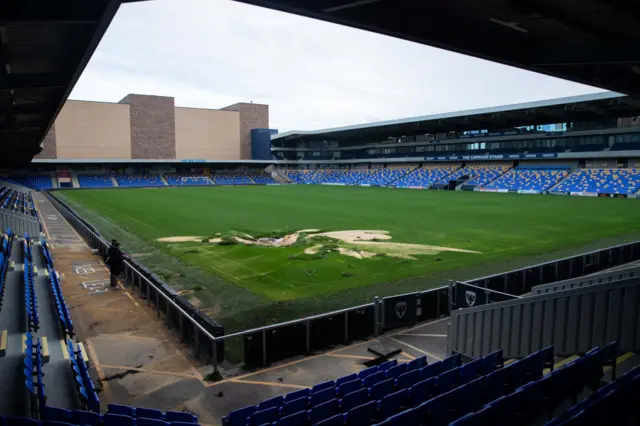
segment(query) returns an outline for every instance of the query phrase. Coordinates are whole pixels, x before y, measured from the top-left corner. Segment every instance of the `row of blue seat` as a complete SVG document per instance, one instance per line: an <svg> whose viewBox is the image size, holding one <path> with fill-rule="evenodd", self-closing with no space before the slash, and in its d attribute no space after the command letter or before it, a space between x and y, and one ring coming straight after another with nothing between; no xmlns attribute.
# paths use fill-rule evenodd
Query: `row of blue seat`
<svg viewBox="0 0 640 426"><path fill-rule="evenodd" d="M602 349L594 348L581 357L550 373L518 388L513 393L509 393L482 407L471 413L461 413L465 415L452 424L456 426L475 426L491 424L497 426L504 426L516 424L521 424L546 414L550 418L554 410L567 398L571 398L574 402L579 394L587 387L593 390L597 389L604 374L603 367L606 363L611 348L615 348L615 342Z"/></svg>
<svg viewBox="0 0 640 426"><path fill-rule="evenodd" d="M41 243L49 276L49 281L55 302L60 325L63 332L67 337L73 337L74 333L73 325L70 314L63 295L60 284L59 277L54 267L48 246L46 241L42 239Z"/></svg>
<svg viewBox="0 0 640 426"><path fill-rule="evenodd" d="M83 358L82 353L74 344L70 338L66 342L68 355L72 372L76 386L83 409L95 412L100 414L100 402L94 387L93 382L89 374L87 366Z"/></svg>
<svg viewBox="0 0 640 426"><path fill-rule="evenodd" d="M134 426L137 422L138 426L144 423L151 425L164 426L168 424L175 426L197 426L197 417L191 413L168 411L164 413L158 410L131 407L122 405L110 404L108 408L108 412L103 415L99 413L80 410L68 410L60 408L50 407L46 407L43 411L41 418L44 420L87 426L100 426L103 424L117 426L129 425ZM148 420L160 421L163 423L148 422Z"/></svg>
<svg viewBox="0 0 640 426"><path fill-rule="evenodd" d="M37 299L34 285L33 270L33 260L31 246L31 238L25 233L23 242L24 254L24 267L23 276L25 292L25 308L27 315L29 331L37 331L39 328L39 319Z"/></svg>
<svg viewBox="0 0 640 426"><path fill-rule="evenodd" d="M13 235L9 228L6 233L0 234L1 243L0 252L0 309L1 309L4 296L5 289L6 277L8 270L9 259L10 257L13 239Z"/></svg>
<svg viewBox="0 0 640 426"><path fill-rule="evenodd" d="M432 364L427 364L426 356L398 366L396 359L354 374L339 378L335 381L321 383L309 389L305 389L264 401L258 405L246 407L232 412L222 420L224 425L231 426L254 426L276 422L281 426L290 426L314 424L339 414L347 416L349 411L375 401L375 413L381 417L386 416L397 401L411 399L414 404L424 402L429 395L448 391L458 384L473 380L480 374L487 374L503 366L502 351L498 351L461 367L461 358L459 354Z"/></svg>
<svg viewBox="0 0 640 426"><path fill-rule="evenodd" d="M46 406L46 401L44 381L42 345L40 339L36 337L36 344L33 343L33 336L31 332L26 332L24 338L24 368L25 384L30 396L30 409L32 416L37 415L42 407ZM36 376L36 381L33 380Z"/></svg>
<svg viewBox="0 0 640 426"><path fill-rule="evenodd" d="M200 426L194 423L174 422L167 422L159 420L142 418L136 419L120 415L107 413L101 417L101 421L100 425L105 426ZM84 426L92 423L77 422L72 420L68 421L42 420L42 421L28 418L8 417L0 417L0 426ZM95 413L89 413L92 414L99 415Z"/></svg>
<svg viewBox="0 0 640 426"><path fill-rule="evenodd" d="M545 426L583 426L613 424L620 424L635 425L640 424L640 411L634 406L640 393L640 365L626 373L620 378L600 387L595 394L570 407L564 414L548 422Z"/></svg>
<svg viewBox="0 0 640 426"><path fill-rule="evenodd" d="M23 192L7 187L0 185L0 207L8 210L33 216L37 216L37 212L35 208L31 194Z"/></svg>

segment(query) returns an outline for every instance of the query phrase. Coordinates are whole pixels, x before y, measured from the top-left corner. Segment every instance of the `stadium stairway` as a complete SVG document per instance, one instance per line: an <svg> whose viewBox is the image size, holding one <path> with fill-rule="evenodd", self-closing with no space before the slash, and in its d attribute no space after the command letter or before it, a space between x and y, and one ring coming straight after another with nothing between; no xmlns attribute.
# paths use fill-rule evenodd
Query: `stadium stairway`
<svg viewBox="0 0 640 426"><path fill-rule="evenodd" d="M564 177L554 185L547 190L547 191L552 192L557 188L562 185L565 181L569 180L575 172L576 171L572 171Z"/></svg>
<svg viewBox="0 0 640 426"><path fill-rule="evenodd" d="M168 182L163 174L159 174L159 176L165 187L166 186L170 186Z"/></svg>

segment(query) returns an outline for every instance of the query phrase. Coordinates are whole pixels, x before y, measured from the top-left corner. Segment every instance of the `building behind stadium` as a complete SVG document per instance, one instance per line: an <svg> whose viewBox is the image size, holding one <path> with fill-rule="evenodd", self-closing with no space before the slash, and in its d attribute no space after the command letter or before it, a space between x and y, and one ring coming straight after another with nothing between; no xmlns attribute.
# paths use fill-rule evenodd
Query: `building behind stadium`
<svg viewBox="0 0 640 426"><path fill-rule="evenodd" d="M43 143L43 151L35 158L41 160L222 160L226 161L249 160L260 154L269 159L270 138L269 123L269 105L249 103L238 103L219 109L177 107L173 97L129 94L117 103L69 100L65 104Z"/></svg>

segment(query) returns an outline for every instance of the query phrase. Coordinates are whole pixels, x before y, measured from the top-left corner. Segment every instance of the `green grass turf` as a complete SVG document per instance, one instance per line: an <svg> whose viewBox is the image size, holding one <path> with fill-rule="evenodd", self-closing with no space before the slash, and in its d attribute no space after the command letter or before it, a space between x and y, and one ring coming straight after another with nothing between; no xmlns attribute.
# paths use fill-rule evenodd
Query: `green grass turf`
<svg viewBox="0 0 640 426"><path fill-rule="evenodd" d="M509 260L532 261L535 256L554 254L563 249L578 248L607 239L633 236L640 231L640 206L637 200L503 194L299 185L295 186L218 187L65 191L58 194L106 236L123 239L125 251L137 253L141 260L177 288L196 290L192 297L199 299L202 306L223 317L231 311L237 314L264 304L279 307L281 312L256 309L252 321L264 322L365 301L359 295L372 296L366 289L374 289L378 295L399 293L413 289L446 284L445 276L458 278L455 271L495 272L511 269ZM290 256L302 252L304 247L269 248L245 246L219 246L196 243L169 244L154 241L159 237L178 236L210 236L217 232L239 230L254 233L285 229L294 230L307 228L334 230L377 229L390 231L393 242L425 244L475 250L483 254L443 252L435 256L419 256L409 262L391 257L378 257L362 260L334 254L320 260L289 260ZM438 282L420 283L415 277L438 277ZM297 309L290 306L293 301L301 303ZM328 297L334 301L320 308ZM481 268L493 264L493 269Z"/></svg>

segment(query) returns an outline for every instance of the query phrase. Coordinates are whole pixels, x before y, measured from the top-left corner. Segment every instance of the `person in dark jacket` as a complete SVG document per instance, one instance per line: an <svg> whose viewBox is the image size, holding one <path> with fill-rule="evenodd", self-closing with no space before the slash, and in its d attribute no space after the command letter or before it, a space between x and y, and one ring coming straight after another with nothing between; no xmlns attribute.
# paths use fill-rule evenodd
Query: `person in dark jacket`
<svg viewBox="0 0 640 426"><path fill-rule="evenodd" d="M113 240L112 242L112 246L109 248L108 255L106 262L109 267L110 271L110 283L111 287L116 287L118 283L118 276L122 273L123 263L123 255L120 249L120 245L117 241Z"/></svg>

